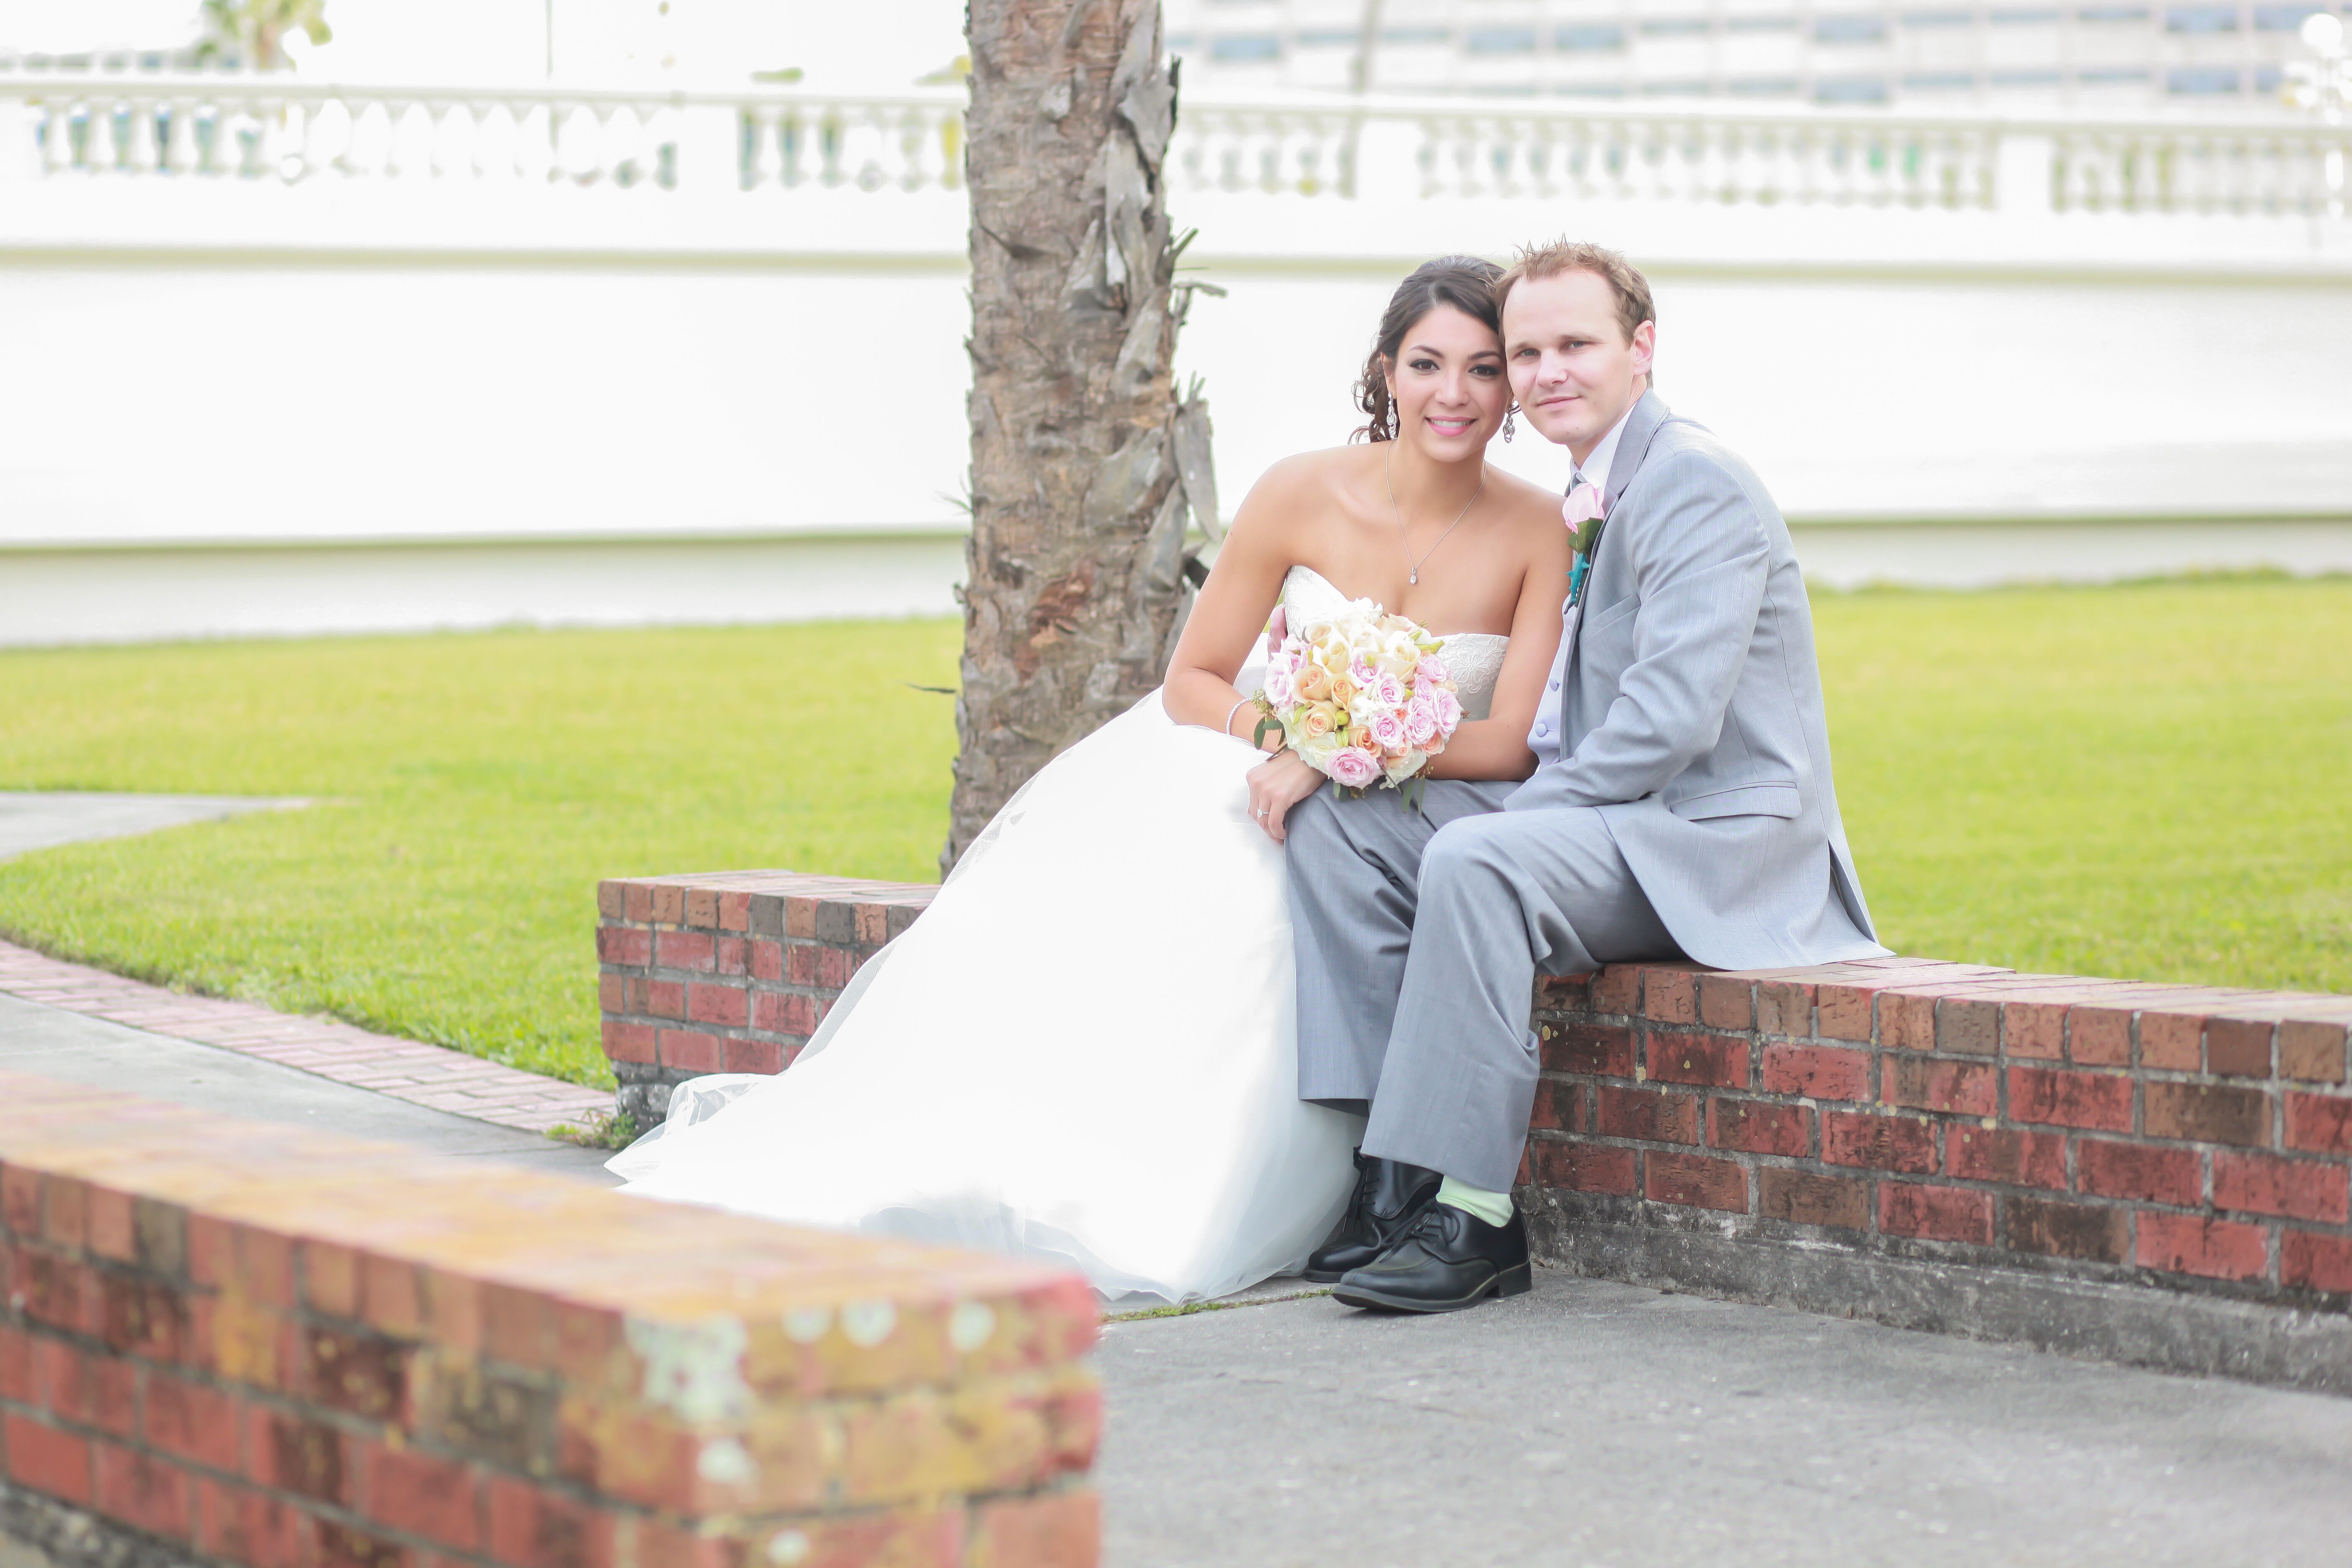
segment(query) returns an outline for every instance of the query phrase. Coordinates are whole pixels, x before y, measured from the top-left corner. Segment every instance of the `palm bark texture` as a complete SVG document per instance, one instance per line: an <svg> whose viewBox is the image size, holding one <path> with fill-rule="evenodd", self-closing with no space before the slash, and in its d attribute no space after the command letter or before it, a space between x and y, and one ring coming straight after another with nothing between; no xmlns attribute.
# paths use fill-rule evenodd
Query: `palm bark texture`
<svg viewBox="0 0 2352 1568"><path fill-rule="evenodd" d="M1171 364L1177 327L1192 286L1179 287L1161 173L1177 110L1175 82L1163 55L1158 0L971 0L967 163L971 208L971 518L955 784L944 870L1038 767L1157 686L1190 595L1187 514L1212 538L1219 529L1205 403L1174 396Z"/></svg>

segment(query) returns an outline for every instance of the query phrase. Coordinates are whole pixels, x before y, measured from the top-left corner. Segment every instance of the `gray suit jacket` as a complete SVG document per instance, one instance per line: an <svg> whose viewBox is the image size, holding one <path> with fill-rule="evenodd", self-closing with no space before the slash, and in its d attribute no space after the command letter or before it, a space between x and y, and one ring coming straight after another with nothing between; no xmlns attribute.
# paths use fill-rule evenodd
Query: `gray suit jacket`
<svg viewBox="0 0 2352 1568"><path fill-rule="evenodd" d="M1580 628L1560 649L1531 740L1543 761L1505 805L1507 811L1598 806L1625 860L1669 931L1689 958L1718 969L1769 968L1881 954L1845 840L1835 795L1808 600L1785 521L1753 471L1702 426L1676 416L1650 391L1629 415L1608 477L1606 527L1585 587Z"/></svg>

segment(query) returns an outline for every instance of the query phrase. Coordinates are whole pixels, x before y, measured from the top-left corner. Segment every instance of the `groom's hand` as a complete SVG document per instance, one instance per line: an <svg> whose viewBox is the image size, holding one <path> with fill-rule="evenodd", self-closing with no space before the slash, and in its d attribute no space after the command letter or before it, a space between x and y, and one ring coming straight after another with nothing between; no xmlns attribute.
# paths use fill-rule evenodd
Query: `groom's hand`
<svg viewBox="0 0 2352 1568"><path fill-rule="evenodd" d="M1253 817L1276 844L1284 842L1284 824L1287 812L1323 784L1324 777L1290 751L1285 750L1254 767L1248 774L1250 808Z"/></svg>

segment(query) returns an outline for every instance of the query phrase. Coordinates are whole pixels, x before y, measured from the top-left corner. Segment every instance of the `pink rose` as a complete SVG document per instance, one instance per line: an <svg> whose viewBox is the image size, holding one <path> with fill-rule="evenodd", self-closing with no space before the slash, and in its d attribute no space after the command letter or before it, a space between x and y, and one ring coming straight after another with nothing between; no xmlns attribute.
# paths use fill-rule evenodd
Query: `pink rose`
<svg viewBox="0 0 2352 1568"><path fill-rule="evenodd" d="M1368 689L1377 701L1388 708L1399 708L1404 704L1407 695L1404 685L1394 674L1381 672Z"/></svg>
<svg viewBox="0 0 2352 1568"><path fill-rule="evenodd" d="M1280 659L1268 666L1264 684L1265 697L1276 708L1286 708L1294 701L1297 693L1290 671Z"/></svg>
<svg viewBox="0 0 2352 1568"><path fill-rule="evenodd" d="M1432 694L1431 700L1439 729L1444 735L1450 736L1463 717L1463 710L1458 699L1453 692L1441 689Z"/></svg>
<svg viewBox="0 0 2352 1568"><path fill-rule="evenodd" d="M1370 753L1358 747L1349 746L1337 751L1330 759L1328 769L1329 776L1342 786L1360 789L1370 786L1382 775L1381 765Z"/></svg>
<svg viewBox="0 0 2352 1568"><path fill-rule="evenodd" d="M1450 669L1440 657L1433 655L1421 659L1414 672L1415 683L1432 683L1451 681Z"/></svg>
<svg viewBox="0 0 2352 1568"><path fill-rule="evenodd" d="M1349 678L1360 689L1370 688L1378 677L1378 671L1369 661L1358 656L1351 661L1348 673Z"/></svg>
<svg viewBox="0 0 2352 1568"><path fill-rule="evenodd" d="M1403 721L1409 742L1415 748L1425 747L1440 731L1434 704L1426 699L1417 697L1405 711Z"/></svg>
<svg viewBox="0 0 2352 1568"><path fill-rule="evenodd" d="M1376 715L1367 727L1367 733L1370 741L1382 751L1393 754L1400 753L1407 748L1408 728L1405 721L1395 709L1388 709Z"/></svg>

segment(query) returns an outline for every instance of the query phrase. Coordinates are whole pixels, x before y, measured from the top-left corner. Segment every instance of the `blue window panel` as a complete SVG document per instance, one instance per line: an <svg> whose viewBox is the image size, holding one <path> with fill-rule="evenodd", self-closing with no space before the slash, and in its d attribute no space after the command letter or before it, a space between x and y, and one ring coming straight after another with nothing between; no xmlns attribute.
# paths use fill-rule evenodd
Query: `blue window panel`
<svg viewBox="0 0 2352 1568"><path fill-rule="evenodd" d="M1561 26L1554 34L1554 47L1561 51L1582 52L1621 50L1626 47L1626 34L1622 26L1608 25Z"/></svg>
<svg viewBox="0 0 2352 1568"><path fill-rule="evenodd" d="M2167 31L2179 34L2216 34L2237 31L2239 24L2239 13L2234 5L2189 5L2170 7L2166 14Z"/></svg>
<svg viewBox="0 0 2352 1568"><path fill-rule="evenodd" d="M1444 44L1452 41L1452 35L1449 29L1443 27L1422 26L1387 27L1381 35L1381 42L1388 44Z"/></svg>
<svg viewBox="0 0 2352 1568"><path fill-rule="evenodd" d="M1974 26L1973 13L1963 10L1911 10L1904 13L1902 20L1906 27L1965 27Z"/></svg>
<svg viewBox="0 0 2352 1568"><path fill-rule="evenodd" d="M1974 73L1966 71L1906 73L1902 80L1905 89L1914 90L1937 90L1971 89L1978 84Z"/></svg>
<svg viewBox="0 0 2352 1568"><path fill-rule="evenodd" d="M1345 29L1317 29L1300 31L1295 35L1295 41L1303 47L1333 47L1356 45L1361 37L1360 31Z"/></svg>
<svg viewBox="0 0 2352 1568"><path fill-rule="evenodd" d="M1643 35L1657 36L1704 34L1709 30L1710 23L1706 17L1675 17L1645 20L1640 24L1640 30Z"/></svg>
<svg viewBox="0 0 2352 1568"><path fill-rule="evenodd" d="M1626 89L1622 83L1565 83L1555 85L1551 90L1558 96L1591 99L1621 99L1626 96Z"/></svg>
<svg viewBox="0 0 2352 1568"><path fill-rule="evenodd" d="M2234 94L2242 89L2241 73L2236 68L2223 67L2178 68L2167 72L2166 88L2168 93L2182 95Z"/></svg>
<svg viewBox="0 0 2352 1568"><path fill-rule="evenodd" d="M1704 97L1712 95L1712 85L1705 79L1664 80L1643 83L1640 88L1641 95L1650 97Z"/></svg>
<svg viewBox="0 0 2352 1568"><path fill-rule="evenodd" d="M1815 20L1812 37L1818 42L1832 44L1854 44L1878 42L1885 37L1886 27L1883 16L1866 14L1821 16Z"/></svg>
<svg viewBox="0 0 2352 1568"><path fill-rule="evenodd" d="M1801 83L1797 78L1735 79L1727 84L1728 91L1732 96L1752 98L1776 98L1795 97L1801 90Z"/></svg>
<svg viewBox="0 0 2352 1568"><path fill-rule="evenodd" d="M2305 19L2315 11L2327 8L2308 4L2256 5L2252 22L2256 31L2296 33Z"/></svg>
<svg viewBox="0 0 2352 1568"><path fill-rule="evenodd" d="M1727 19L1726 30L1734 33L1794 32L1798 26L1794 16L1737 16Z"/></svg>
<svg viewBox="0 0 2352 1568"><path fill-rule="evenodd" d="M1166 40L1166 47L1171 52L1182 52L1192 48L1197 41L1195 35L1189 33L1176 33L1169 35Z"/></svg>
<svg viewBox="0 0 2352 1568"><path fill-rule="evenodd" d="M2063 71L2051 68L2030 68L2026 69L1997 69L1990 73L1990 80L1995 87L2047 87L2063 85L2064 79Z"/></svg>
<svg viewBox="0 0 2352 1568"><path fill-rule="evenodd" d="M1815 101L1837 103L1879 103L1886 101L1889 96L1888 83L1885 78L1850 78L1817 81L1814 91Z"/></svg>
<svg viewBox="0 0 2352 1568"><path fill-rule="evenodd" d="M1283 52L1281 38L1276 35L1220 35L1213 40L1211 55L1213 59L1234 61L1272 60L1280 58Z"/></svg>
<svg viewBox="0 0 2352 1568"><path fill-rule="evenodd" d="M2284 80L2284 73L2282 68L2275 66L2263 66L2255 70L2253 81L2254 89L2258 94L2270 95L2275 94L2281 89Z"/></svg>
<svg viewBox="0 0 2352 1568"><path fill-rule="evenodd" d="M2104 68L2081 69L2077 78L2084 85L2102 85L2148 82L2152 78L2152 71L2143 68Z"/></svg>
<svg viewBox="0 0 2352 1568"><path fill-rule="evenodd" d="M2063 13L2055 8L2034 7L2031 8L2012 8L1994 10L1988 13L1988 22L1994 26L2018 26L2053 25L2063 20Z"/></svg>
<svg viewBox="0 0 2352 1568"><path fill-rule="evenodd" d="M2144 5L2098 5L2083 6L2076 11L2077 19L2085 23L2115 23L2146 21L2150 16L2149 8Z"/></svg>
<svg viewBox="0 0 2352 1568"><path fill-rule="evenodd" d="M1475 54L1516 54L1535 52L1538 35L1534 27L1486 27L1471 29L1466 33L1465 42L1467 52Z"/></svg>

